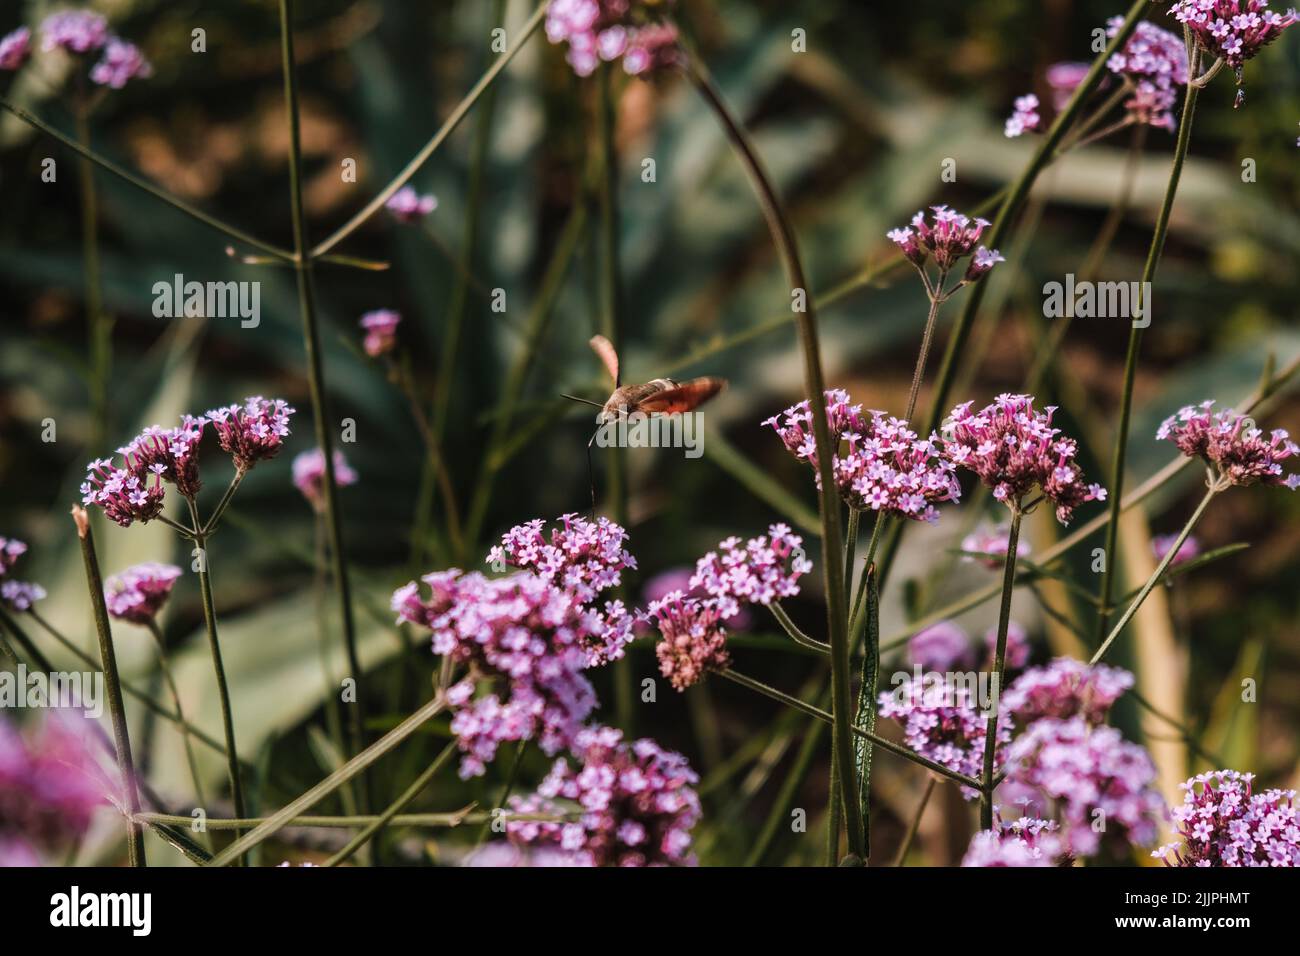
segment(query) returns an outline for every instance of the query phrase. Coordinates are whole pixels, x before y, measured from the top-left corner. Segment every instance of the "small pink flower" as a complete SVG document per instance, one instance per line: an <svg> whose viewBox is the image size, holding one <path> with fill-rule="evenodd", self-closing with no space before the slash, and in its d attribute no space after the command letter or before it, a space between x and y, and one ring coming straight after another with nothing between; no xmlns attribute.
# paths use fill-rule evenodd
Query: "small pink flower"
<svg viewBox="0 0 1300 956"><path fill-rule="evenodd" d="M408 185L403 187L388 200L385 206L392 215L401 222L408 223L419 221L431 213L437 208L438 200L433 194L423 195L418 194L414 187Z"/></svg>
<svg viewBox="0 0 1300 956"><path fill-rule="evenodd" d="M366 332L363 344L364 349L369 356L378 357L392 351L396 344L396 330L401 321L400 314L392 310L375 310L364 314L359 321L359 325Z"/></svg>
<svg viewBox="0 0 1300 956"><path fill-rule="evenodd" d="M292 471L293 483L315 510L320 511L324 507L325 463L324 454L319 447L297 454L292 463ZM350 467L341 451L333 449L334 480L337 487L346 487L356 483L358 479L357 473Z"/></svg>
<svg viewBox="0 0 1300 956"><path fill-rule="evenodd" d="M651 7L664 5L643 0L551 0L547 10L545 29L549 41L554 44L567 44L566 60L577 75L584 77L592 74L600 63L621 60L628 75L642 75L677 63L680 57L678 31L673 23L655 18L659 15Z"/></svg>
<svg viewBox="0 0 1300 956"><path fill-rule="evenodd" d="M244 405L232 405L209 411L206 416L216 431L221 449L232 455L237 472L246 472L258 462L274 457L282 447L284 438L289 435L289 418L296 411L281 399L268 400L258 396L247 398Z"/></svg>
<svg viewBox="0 0 1300 956"><path fill-rule="evenodd" d="M21 67L30 53L31 41L31 34L29 28L21 27L0 38L0 70L14 71Z"/></svg>
<svg viewBox="0 0 1300 956"><path fill-rule="evenodd" d="M655 649L661 672L676 690L682 691L702 680L707 673L727 669L731 662L726 643L727 632L722 623L719 602L715 600L686 598L680 591L673 591L659 601L652 602L642 618L658 627L662 637Z"/></svg>
<svg viewBox="0 0 1300 956"><path fill-rule="evenodd" d="M1059 827L1055 822L1037 818L1023 817L1006 824L995 814L993 830L979 832L973 837L968 850L961 863L961 867L1052 867L1066 865L1069 858L1060 838Z"/></svg>
<svg viewBox="0 0 1300 956"><path fill-rule="evenodd" d="M154 621L182 573L181 568L168 564L146 563L133 566L117 575L109 577L105 582L105 598L109 614L115 618L142 625L148 625Z"/></svg>
<svg viewBox="0 0 1300 956"><path fill-rule="evenodd" d="M1134 685L1134 675L1121 669L1102 664L1093 665L1061 656L1051 661L1048 665L1027 670L1012 683L1003 696L1003 704L1022 726L1042 718L1066 719L1081 715L1090 725L1102 724L1115 701Z"/></svg>
<svg viewBox="0 0 1300 956"><path fill-rule="evenodd" d="M28 551L28 546L23 542L16 539L0 536L0 577L4 577L14 566L19 558Z"/></svg>
<svg viewBox="0 0 1300 956"><path fill-rule="evenodd" d="M91 70L90 77L93 83L121 90L129 80L137 78L147 78L153 75L152 66L134 44L117 38L110 38L103 51L102 58Z"/></svg>
<svg viewBox="0 0 1300 956"><path fill-rule="evenodd" d="M50 15L43 20L39 29L42 36L42 49L48 52L60 47L73 54L82 54L102 48L109 38L106 19L99 14L84 10L65 10Z"/></svg>
<svg viewBox="0 0 1300 956"><path fill-rule="evenodd" d="M44 599L47 595L45 589L38 584L9 579L0 583L0 602L10 609L16 611L30 611L36 602Z"/></svg>
<svg viewBox="0 0 1300 956"><path fill-rule="evenodd" d="M1284 474L1282 462L1296 454L1300 449L1285 430L1276 429L1266 437L1251 419L1228 409L1212 414L1213 400L1194 406L1186 406L1163 422L1156 433L1157 439L1172 441L1186 457L1200 458L1213 468L1218 480L1226 484L1243 486L1258 483L1295 489L1300 486L1300 473Z"/></svg>
<svg viewBox="0 0 1300 956"><path fill-rule="evenodd" d="M1184 792L1183 804L1171 810L1180 841L1156 849L1151 856L1178 867L1300 867L1300 812L1295 805L1296 791L1275 789L1257 793L1252 792L1253 774L1224 769L1200 774L1180 785Z"/></svg>
<svg viewBox="0 0 1300 956"><path fill-rule="evenodd" d="M1039 99L1033 94L1026 94L1015 99L1013 114L1006 120L1004 133L1007 138L1013 138L1018 137L1026 132L1039 132L1042 128L1042 120L1040 115L1037 111L1039 107Z"/></svg>

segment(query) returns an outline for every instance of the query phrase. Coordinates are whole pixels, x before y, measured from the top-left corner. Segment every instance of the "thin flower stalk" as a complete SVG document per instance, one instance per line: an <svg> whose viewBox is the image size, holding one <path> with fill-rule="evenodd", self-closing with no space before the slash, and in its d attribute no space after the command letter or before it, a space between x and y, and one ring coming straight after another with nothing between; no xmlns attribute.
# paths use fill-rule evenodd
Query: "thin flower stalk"
<svg viewBox="0 0 1300 956"><path fill-rule="evenodd" d="M994 777L997 744L996 735L1000 709L999 704L1005 672L1007 639L1016 571L1017 553L1021 521L1023 514L1017 502L1013 507L1005 562L993 668L994 672L993 699L986 722L986 727L980 806L981 829L987 830L992 828Z"/></svg>

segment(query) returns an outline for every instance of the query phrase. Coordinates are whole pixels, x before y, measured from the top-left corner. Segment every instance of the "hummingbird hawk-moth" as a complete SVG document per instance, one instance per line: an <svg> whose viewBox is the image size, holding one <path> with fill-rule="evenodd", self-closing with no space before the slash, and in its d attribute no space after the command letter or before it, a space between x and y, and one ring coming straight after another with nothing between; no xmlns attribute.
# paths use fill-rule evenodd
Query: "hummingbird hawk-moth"
<svg viewBox="0 0 1300 956"><path fill-rule="evenodd" d="M646 415L662 414L669 415L689 412L718 394L727 384L726 380L718 377L700 377L680 383L668 378L657 378L645 383L625 385L621 383L619 357L611 342L602 335L595 335L588 342L602 362L614 386L614 390L603 404L568 394L563 397L599 407L598 427L637 412ZM590 448L600 432L599 427L588 443L588 462L590 471ZM592 481L593 513L595 509L595 489Z"/></svg>

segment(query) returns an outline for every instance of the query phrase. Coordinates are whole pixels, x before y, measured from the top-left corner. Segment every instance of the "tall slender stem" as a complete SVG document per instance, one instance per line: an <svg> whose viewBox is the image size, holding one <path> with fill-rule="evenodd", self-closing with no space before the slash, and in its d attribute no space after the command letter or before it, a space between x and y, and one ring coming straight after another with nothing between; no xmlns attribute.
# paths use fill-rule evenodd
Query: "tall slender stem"
<svg viewBox="0 0 1300 956"><path fill-rule="evenodd" d="M839 781L840 796L843 801L850 852L862 857L864 837L852 771L851 690L845 581L842 572L842 536L839 500L832 470L832 448L824 398L825 389L813 294L805 276L794 233L775 190L755 149L700 63L691 56L686 70L703 98L714 111L749 178L786 273L792 293L803 292L804 306L796 318L804 366L804 384L811 411L820 483L819 506L822 528L822 557L832 663L833 746L840 768L848 768Z"/></svg>
<svg viewBox="0 0 1300 956"><path fill-rule="evenodd" d="M180 720L179 724L188 765L195 790L195 796L201 806L207 803L198 768L191 735L186 727L180 694L168 658L163 632L155 619L150 619L147 627L157 646L159 668L169 689L176 712Z"/></svg>
<svg viewBox="0 0 1300 956"><path fill-rule="evenodd" d="M923 378L939 308L943 301L941 295L945 276L941 274L935 289L930 295L930 305L907 402L903 420L910 422Z"/></svg>
<svg viewBox="0 0 1300 956"><path fill-rule="evenodd" d="M897 855L895 866L900 867L904 866L908 854L913 844L938 778L929 774L926 785L914 816Z"/></svg>
<svg viewBox="0 0 1300 956"><path fill-rule="evenodd" d="M132 867L145 867L146 862L142 828L133 818L140 810L139 792L129 738L129 731L101 575L88 514L80 506L73 506L72 514L80 542L88 588L93 609L114 736L115 751L127 809L131 817L128 821L128 856Z"/></svg>
<svg viewBox="0 0 1300 956"><path fill-rule="evenodd" d="M193 537L197 557L201 599L204 613L205 627L216 680L224 734L228 776L236 817L241 818L246 815L241 773L237 749L230 696L219 642L215 603L211 584L210 561L206 538L201 532ZM194 527L202 526L194 499L186 499ZM240 865L246 865L246 858L240 857Z"/></svg>
<svg viewBox="0 0 1300 956"><path fill-rule="evenodd" d="M992 828L992 820L996 740L1002 683L1005 671L1005 653L1015 579L1018 544L1022 514L1020 503L1014 502L1008 537L1007 555L1005 559L1001 601L993 667L993 691L989 714L986 720L986 735L983 759L983 768L980 807L981 829L987 830Z"/></svg>
<svg viewBox="0 0 1300 956"><path fill-rule="evenodd" d="M322 492L325 520L329 535L331 567L339 602L342 630L349 668L358 695L350 710L354 753L364 748L364 695L361 687L363 674L359 658L335 473L332 433L326 399L326 388L312 270L313 254L308 252L305 209L303 204L299 104L293 36L293 0L280 0L282 61L289 130L289 173L298 295L308 367L309 386L317 443L322 453L324 471ZM363 810L369 809L369 775L363 775Z"/></svg>
<svg viewBox="0 0 1300 956"><path fill-rule="evenodd" d="M1141 279L1143 293L1138 314L1147 316L1142 324L1134 323L1131 328L1126 359L1121 402L1112 461L1109 516L1104 543L1105 564L1100 585L1100 607L1097 626L1098 640L1105 633L1109 616L1117 558L1117 539L1137 363L1144 326L1149 323L1152 305L1145 293L1157 270L1164 247L1171 215L1188 149L1199 86L1187 84L1170 174ZM1199 57L1193 53L1190 70L1194 74Z"/></svg>
<svg viewBox="0 0 1300 956"><path fill-rule="evenodd" d="M1166 552L1164 557L1094 654L1089 662L1094 664L1100 661L1114 641L1137 612L1141 605L1171 565L1179 550L1200 520L1212 499L1223 489L1213 481L1193 514L1180 532L1174 543Z"/></svg>

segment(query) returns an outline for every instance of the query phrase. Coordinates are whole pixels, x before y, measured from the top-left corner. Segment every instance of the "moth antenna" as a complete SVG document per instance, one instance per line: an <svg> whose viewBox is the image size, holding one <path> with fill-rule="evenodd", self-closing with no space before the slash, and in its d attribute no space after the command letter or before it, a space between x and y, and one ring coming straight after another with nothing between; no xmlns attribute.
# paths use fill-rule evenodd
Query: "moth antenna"
<svg viewBox="0 0 1300 956"><path fill-rule="evenodd" d="M603 403L598 402L565 393L560 393L562 397L577 402L601 408L604 407Z"/></svg>
<svg viewBox="0 0 1300 956"><path fill-rule="evenodd" d="M595 439L599 433L599 428L588 442L586 451L592 504L590 521L595 522L596 518L596 493L594 481L594 471L592 461L591 449Z"/></svg>

